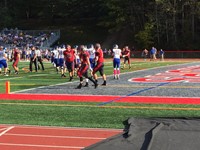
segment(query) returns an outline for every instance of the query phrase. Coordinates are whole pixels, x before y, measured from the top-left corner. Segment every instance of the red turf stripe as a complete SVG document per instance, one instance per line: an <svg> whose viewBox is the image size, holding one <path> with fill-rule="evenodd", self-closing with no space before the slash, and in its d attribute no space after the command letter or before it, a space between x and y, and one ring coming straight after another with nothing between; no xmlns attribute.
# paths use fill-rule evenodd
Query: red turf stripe
<svg viewBox="0 0 200 150"><path fill-rule="evenodd" d="M113 100L120 99L115 102L119 102L134 103L138 103L163 104L200 104L200 98L192 98L168 97L158 97L144 96L138 97L140 96L129 96L125 97L119 96L103 96L79 95L61 95L37 94L0 94L0 99L3 100L39 100L58 101L66 101L85 102L105 102Z"/></svg>

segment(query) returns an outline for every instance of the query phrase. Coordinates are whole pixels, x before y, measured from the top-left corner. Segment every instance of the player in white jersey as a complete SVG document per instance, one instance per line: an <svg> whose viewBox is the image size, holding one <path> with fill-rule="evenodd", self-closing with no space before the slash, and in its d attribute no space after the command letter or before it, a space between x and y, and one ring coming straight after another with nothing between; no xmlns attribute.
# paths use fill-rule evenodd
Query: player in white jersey
<svg viewBox="0 0 200 150"><path fill-rule="evenodd" d="M78 74L77 73L81 63L80 58L79 54L80 56L80 47L77 45L76 44L73 48L75 52L75 67L74 76L78 76Z"/></svg>
<svg viewBox="0 0 200 150"><path fill-rule="evenodd" d="M53 64L55 68L56 66L56 70L58 74L59 68L59 57L58 48L56 48L52 51L53 59Z"/></svg>
<svg viewBox="0 0 200 150"><path fill-rule="evenodd" d="M122 52L121 49L118 48L118 45L114 45L113 50L113 64L114 70L113 71L114 79L119 79L120 71L120 58L122 54L120 53Z"/></svg>
<svg viewBox="0 0 200 150"><path fill-rule="evenodd" d="M0 47L0 72L3 66L4 68L4 76L8 76L7 73L7 67L8 69L7 60L7 56L5 52L4 50L3 52L3 47Z"/></svg>
<svg viewBox="0 0 200 150"><path fill-rule="evenodd" d="M59 47L58 49L58 53L59 57L58 55L59 59L59 65L61 72L61 77L66 77L64 73L64 68L65 70L64 65L64 56L63 52L66 50L64 46L63 47Z"/></svg>
<svg viewBox="0 0 200 150"><path fill-rule="evenodd" d="M90 65L92 69L93 69L95 65L95 59L94 61L95 55L95 50L93 45L91 44L87 46L87 50L90 56L89 55Z"/></svg>

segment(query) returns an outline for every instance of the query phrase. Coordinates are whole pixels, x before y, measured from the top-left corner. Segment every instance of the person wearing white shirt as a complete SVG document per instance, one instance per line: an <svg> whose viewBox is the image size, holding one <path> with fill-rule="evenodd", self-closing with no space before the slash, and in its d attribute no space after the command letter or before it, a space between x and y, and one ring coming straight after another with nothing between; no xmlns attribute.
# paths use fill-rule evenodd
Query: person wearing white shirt
<svg viewBox="0 0 200 150"><path fill-rule="evenodd" d="M59 59L59 65L61 72L61 77L66 77L64 73L64 56L63 52L65 51L65 46L61 47L58 48L58 53L59 57L58 55Z"/></svg>
<svg viewBox="0 0 200 150"><path fill-rule="evenodd" d="M7 62L7 56L5 52L3 51L3 47L0 47L0 73L3 66L4 68L4 76L8 76L7 71L8 67Z"/></svg>
<svg viewBox="0 0 200 150"><path fill-rule="evenodd" d="M38 71L37 60L36 48L33 46L32 45L30 56L30 60L29 69L31 73L32 71L32 65L34 62L35 68L35 72L37 72Z"/></svg>
<svg viewBox="0 0 200 150"><path fill-rule="evenodd" d="M115 44L113 48L113 67L114 67L113 71L114 79L119 79L120 71L120 58L122 54L120 53L122 52L121 49L118 48L118 45Z"/></svg>
<svg viewBox="0 0 200 150"><path fill-rule="evenodd" d="M95 65L95 60L94 62L95 54L95 50L93 45L91 44L87 46L87 52L88 50L90 57L89 55L90 65L92 69L93 69Z"/></svg>
<svg viewBox="0 0 200 150"><path fill-rule="evenodd" d="M37 59L40 64L42 68L43 71L44 69L44 67L42 57L41 50L37 47L36 46L36 51ZM38 65L38 69L40 69L39 64Z"/></svg>
<svg viewBox="0 0 200 150"><path fill-rule="evenodd" d="M59 68L59 55L58 48L57 48L52 51L53 59L53 64L55 68L56 66L56 70L58 74Z"/></svg>

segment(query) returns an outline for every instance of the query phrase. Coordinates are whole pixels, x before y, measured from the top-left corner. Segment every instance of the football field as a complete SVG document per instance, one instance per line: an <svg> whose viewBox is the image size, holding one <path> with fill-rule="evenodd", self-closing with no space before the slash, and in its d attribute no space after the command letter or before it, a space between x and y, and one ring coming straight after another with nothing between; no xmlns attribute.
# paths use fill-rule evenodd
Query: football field
<svg viewBox="0 0 200 150"><path fill-rule="evenodd" d="M73 81L69 82L69 78L61 78L61 75L56 73L55 69L49 62L45 62L45 71L28 73L28 62L20 62L20 74L16 75L11 72L11 75L7 77L1 76L0 81L0 125L0 148L7 149L52 149L75 149L79 150L122 132L124 127L123 122L131 117L143 118L160 117L200 117L200 94L199 90L200 74L200 60L167 60L163 62L158 61L154 62L149 61L145 62L141 59L136 60L132 59L132 69L124 68L121 72L120 80L113 79L113 69L111 60L105 61L105 72L107 76L107 86L101 86L102 81L99 77L99 86L95 90L91 82L88 87L84 87L81 89L75 89L79 82L79 80L76 76ZM10 81L10 94L5 94L5 82Z"/></svg>
<svg viewBox="0 0 200 150"><path fill-rule="evenodd" d="M199 88L199 84L200 64L198 60L167 60L163 62L158 61L154 62L149 61L145 62L141 59L136 60L132 59L132 68L121 70L120 80L114 80L112 74L113 69L111 60L107 60L105 64L105 72L107 76L107 86L99 86L95 90L91 82L89 87L84 87L81 89L74 89L79 83L79 79L75 78L73 82L68 82L68 78L61 78L59 73L58 75L55 70L50 62L45 62L45 71L40 71L37 73L29 73L28 68L29 62L20 62L20 74L18 75L12 74L8 77L1 76L0 80L1 88L0 90L2 94L0 104L2 108L0 111L1 115L0 122L2 124L19 124L34 125L57 126L77 127L110 128L123 128L123 121L132 116L137 117L194 117L199 116L199 99L200 95ZM11 89L11 95L5 95L5 81L10 81ZM99 84L101 84L102 80L100 77Z"/></svg>

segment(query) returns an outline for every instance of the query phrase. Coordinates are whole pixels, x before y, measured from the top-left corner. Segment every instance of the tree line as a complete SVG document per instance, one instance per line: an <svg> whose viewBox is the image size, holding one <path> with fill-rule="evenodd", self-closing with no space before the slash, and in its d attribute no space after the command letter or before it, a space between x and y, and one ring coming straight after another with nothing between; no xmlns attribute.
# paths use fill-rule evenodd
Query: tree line
<svg viewBox="0 0 200 150"><path fill-rule="evenodd" d="M116 41L119 40L119 43L134 43L137 47L144 48L148 48L152 46L161 47L167 49L199 49L200 45L200 2L197 0L25 0L2 0L0 3L0 28L9 27L15 27L16 23L22 20L28 20L32 19L37 20L49 20L49 23L56 25L56 20L65 20L72 24L77 22L82 23L81 20L88 20L95 23L97 27L104 27L110 35L117 36Z"/></svg>

